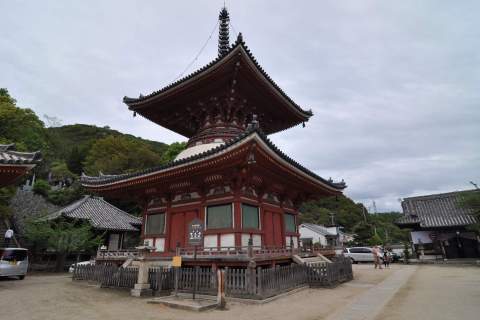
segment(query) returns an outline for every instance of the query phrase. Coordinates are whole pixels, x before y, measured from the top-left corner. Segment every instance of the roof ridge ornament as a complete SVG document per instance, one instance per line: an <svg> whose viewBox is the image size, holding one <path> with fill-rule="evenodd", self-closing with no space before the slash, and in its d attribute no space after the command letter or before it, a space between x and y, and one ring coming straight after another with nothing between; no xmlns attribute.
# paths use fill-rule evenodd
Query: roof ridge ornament
<svg viewBox="0 0 480 320"><path fill-rule="evenodd" d="M221 57L227 54L229 50L229 14L225 6L221 9L221 10L219 14L219 31L218 52L218 56Z"/></svg>
<svg viewBox="0 0 480 320"><path fill-rule="evenodd" d="M252 120L248 123L247 127L247 131L254 130L259 128L259 121L257 120L258 116L255 114L252 115Z"/></svg>

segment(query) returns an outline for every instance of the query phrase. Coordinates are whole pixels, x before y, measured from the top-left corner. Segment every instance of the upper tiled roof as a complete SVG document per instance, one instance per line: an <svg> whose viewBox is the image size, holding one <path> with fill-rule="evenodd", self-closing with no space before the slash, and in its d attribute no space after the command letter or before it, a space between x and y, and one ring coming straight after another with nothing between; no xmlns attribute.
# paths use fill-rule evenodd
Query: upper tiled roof
<svg viewBox="0 0 480 320"><path fill-rule="evenodd" d="M475 223L476 219L472 214L472 210L461 207L459 203L463 195L468 192L472 192L473 190L462 191L414 197L406 198L402 201L402 206L404 215L395 222L399 225L418 225L423 228L448 227L463 226Z"/></svg>
<svg viewBox="0 0 480 320"><path fill-rule="evenodd" d="M137 98L133 98L125 96L122 100L132 109L135 104L141 102L148 100L178 86L200 74L216 66L229 57L230 53L240 48L244 50L257 69L276 90L299 112L307 118L311 117L313 114L311 110L304 110L297 104L280 88L260 65L243 40L242 34L240 32L236 41L231 47L228 52L223 55L218 57L203 67L188 75L162 88L147 95L141 95Z"/></svg>
<svg viewBox="0 0 480 320"><path fill-rule="evenodd" d="M303 223L299 226L303 226L315 232L324 236L336 236L336 234L329 231L325 226L308 223Z"/></svg>
<svg viewBox="0 0 480 320"><path fill-rule="evenodd" d="M41 159L41 152L21 152L15 151L15 144L9 144L5 145L0 143L0 164L28 165L35 164L39 163Z"/></svg>
<svg viewBox="0 0 480 320"><path fill-rule="evenodd" d="M140 231L139 227L142 223L141 219L131 215L117 208L99 197L85 196L83 198L60 210L48 215L45 219L48 220L52 220L61 216L76 219L86 220L96 229L122 231Z"/></svg>
<svg viewBox="0 0 480 320"><path fill-rule="evenodd" d="M81 180L82 185L87 186L91 186L109 184L135 177L139 177L145 175L168 169L172 169L177 166L183 165L213 155L242 142L255 134L274 152L284 160L294 167L316 180L333 188L339 190L346 188L345 182L334 183L331 179L327 180L317 175L286 155L272 143L259 127L251 127L242 134L224 144L218 146L207 151L174 161L164 165L134 173L115 175L101 175L97 177L93 177L82 175Z"/></svg>

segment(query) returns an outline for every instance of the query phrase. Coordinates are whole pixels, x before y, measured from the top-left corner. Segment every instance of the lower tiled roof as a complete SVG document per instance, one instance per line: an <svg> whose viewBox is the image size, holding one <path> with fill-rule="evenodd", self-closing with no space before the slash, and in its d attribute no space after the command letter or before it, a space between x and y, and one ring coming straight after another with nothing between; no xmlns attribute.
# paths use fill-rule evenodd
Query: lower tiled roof
<svg viewBox="0 0 480 320"><path fill-rule="evenodd" d="M480 192L475 190L462 191L414 197L406 198L402 201L402 206L404 215L395 222L399 225L417 225L423 228L451 227L460 226L464 226L476 223L476 219L471 209L460 206L460 202L463 196L469 192Z"/></svg>
<svg viewBox="0 0 480 320"><path fill-rule="evenodd" d="M0 144L0 164L26 165L36 164L40 162L41 158L41 152L21 152L15 151L15 144Z"/></svg>
<svg viewBox="0 0 480 320"><path fill-rule="evenodd" d="M309 223L304 223L300 225L300 227L303 226L309 229L318 234L325 236L336 236L336 234L329 231L326 227L322 225L318 225Z"/></svg>
<svg viewBox="0 0 480 320"><path fill-rule="evenodd" d="M284 160L294 167L321 183L325 184L337 190L341 190L347 187L344 181L334 183L332 179L326 180L303 166L285 154L269 140L259 127L251 127L242 134L235 138L223 144L204 152L200 153L168 163L164 165L134 173L115 175L101 175L97 177L82 175L81 180L82 185L87 186L91 186L109 184L144 175L150 174L159 171L176 167L176 166L185 164L213 155L241 142L253 135L257 134L264 143L274 152Z"/></svg>
<svg viewBox="0 0 480 320"><path fill-rule="evenodd" d="M142 223L141 219L131 215L112 205L99 197L85 196L84 197L68 206L45 217L46 220L52 220L61 217L61 216L76 219L86 220L96 229L122 231L139 231Z"/></svg>

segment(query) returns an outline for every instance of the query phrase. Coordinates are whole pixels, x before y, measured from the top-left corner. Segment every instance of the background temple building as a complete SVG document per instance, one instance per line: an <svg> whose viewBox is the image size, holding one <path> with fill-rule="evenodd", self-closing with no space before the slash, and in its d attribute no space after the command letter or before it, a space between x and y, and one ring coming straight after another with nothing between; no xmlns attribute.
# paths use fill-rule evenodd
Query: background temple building
<svg viewBox="0 0 480 320"><path fill-rule="evenodd" d="M188 76L151 94L134 98L125 97L124 101L133 112L188 138L187 148L171 163L140 172L116 175L103 175L96 177L82 176L82 185L94 193L110 197L134 199L144 205L142 239L156 249L153 255L160 259L169 259L179 251L185 264L189 263L192 253L187 240L188 225L194 218L204 222L204 237L198 263L224 265L246 265L253 259L258 266L291 261L292 252L298 247L299 234L297 226L299 206L305 201L340 194L345 187L345 182L337 183L320 177L283 153L266 136L307 122L313 113L300 107L278 87L258 63L244 42L241 33L233 45L229 45L228 12L224 8L220 14L220 31L218 57L212 62ZM248 255L246 249L249 244L254 250Z"/></svg>
<svg viewBox="0 0 480 320"><path fill-rule="evenodd" d="M62 218L72 221L87 222L97 234L102 236L104 245L111 251L118 250L122 250L134 248L138 243L138 238L142 222L140 218L133 216L105 201L103 198L90 196L83 196L80 200L76 201L65 207L44 217L45 220L54 220Z"/></svg>
<svg viewBox="0 0 480 320"><path fill-rule="evenodd" d="M457 258L476 258L480 257L480 238L473 232L468 230L468 226L478 222L475 217L472 209L465 208L461 206L461 200L463 195L473 191L474 190L463 191L429 195L407 198L402 201L402 205L404 216L395 222L402 228L407 228L411 229L411 239L415 250L418 255L425 259L446 258L450 259Z"/></svg>
<svg viewBox="0 0 480 320"><path fill-rule="evenodd" d="M31 170L36 164L40 163L41 159L41 152L19 152L15 150L15 144L8 144L6 145L0 144L0 188L7 186L12 184Z"/></svg>

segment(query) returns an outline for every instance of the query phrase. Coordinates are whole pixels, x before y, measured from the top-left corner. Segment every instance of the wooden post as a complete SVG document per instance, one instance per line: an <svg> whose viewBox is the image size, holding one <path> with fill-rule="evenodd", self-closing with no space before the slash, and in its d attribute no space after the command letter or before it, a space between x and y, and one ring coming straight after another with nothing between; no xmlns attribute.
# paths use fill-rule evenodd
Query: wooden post
<svg viewBox="0 0 480 320"><path fill-rule="evenodd" d="M258 294L263 300L263 294L262 277L262 269L261 267L257 267L257 283L258 281L257 290Z"/></svg>
<svg viewBox="0 0 480 320"><path fill-rule="evenodd" d="M248 265L246 272L246 284L248 293L252 295L253 297L256 293L256 262L252 260L251 260Z"/></svg>
<svg viewBox="0 0 480 320"><path fill-rule="evenodd" d="M217 273L217 279L218 285L217 296L217 300L218 308L221 309L225 309L226 305L225 294L225 271L218 268Z"/></svg>
<svg viewBox="0 0 480 320"><path fill-rule="evenodd" d="M179 275L180 267L174 267L174 272L175 270L174 277L174 293L175 297L178 297L178 289ZM176 255L178 256L180 252L180 242L177 242L176 245Z"/></svg>

